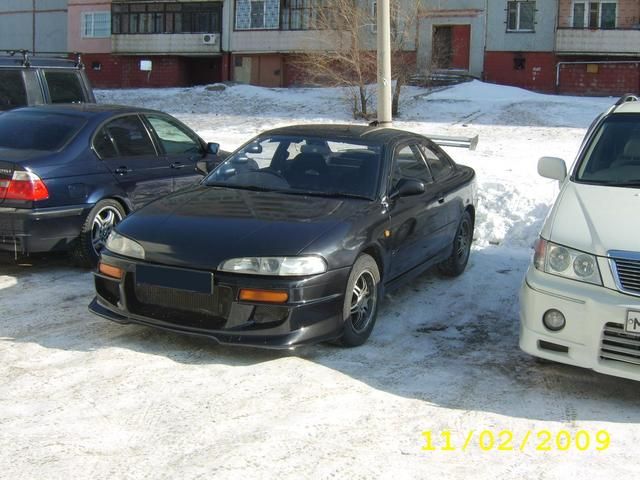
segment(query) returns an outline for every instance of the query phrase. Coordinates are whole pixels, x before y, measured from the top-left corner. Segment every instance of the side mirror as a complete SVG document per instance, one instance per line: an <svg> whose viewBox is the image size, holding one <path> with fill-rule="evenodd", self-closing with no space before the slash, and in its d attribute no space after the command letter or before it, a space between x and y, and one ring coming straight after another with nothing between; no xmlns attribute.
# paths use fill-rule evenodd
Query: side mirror
<svg viewBox="0 0 640 480"><path fill-rule="evenodd" d="M262 153L263 150L261 145L257 143L254 143L247 145L244 150L244 153L254 154L258 154Z"/></svg>
<svg viewBox="0 0 640 480"><path fill-rule="evenodd" d="M207 146L206 150L207 154L216 155L218 154L220 147L221 146L217 143L208 143Z"/></svg>
<svg viewBox="0 0 640 480"><path fill-rule="evenodd" d="M567 169L564 160L554 157L543 157L539 159L537 169L538 173L543 177L557 180L561 182L567 177Z"/></svg>
<svg viewBox="0 0 640 480"><path fill-rule="evenodd" d="M408 179L404 178L399 181L389 194L389 198L393 200L393 199L421 194L425 192L425 186L423 182L415 179Z"/></svg>

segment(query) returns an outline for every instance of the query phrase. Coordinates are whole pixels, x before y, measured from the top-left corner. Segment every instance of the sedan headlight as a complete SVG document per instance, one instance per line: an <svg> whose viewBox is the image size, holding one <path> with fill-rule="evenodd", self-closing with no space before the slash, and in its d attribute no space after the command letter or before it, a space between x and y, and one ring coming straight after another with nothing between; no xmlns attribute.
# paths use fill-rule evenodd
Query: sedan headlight
<svg viewBox="0 0 640 480"><path fill-rule="evenodd" d="M281 276L302 276L319 274L327 271L327 265L323 258L316 256L300 256L296 257L249 257L230 259L221 263L217 270L228 272L247 274Z"/></svg>
<svg viewBox="0 0 640 480"><path fill-rule="evenodd" d="M109 236L106 243L106 248L112 252L120 255L144 260L145 256L144 248L138 243L113 231L112 231Z"/></svg>
<svg viewBox="0 0 640 480"><path fill-rule="evenodd" d="M602 284L597 258L593 255L572 249L540 238L537 243L534 259L534 264L537 269L545 272L579 281L600 285Z"/></svg>

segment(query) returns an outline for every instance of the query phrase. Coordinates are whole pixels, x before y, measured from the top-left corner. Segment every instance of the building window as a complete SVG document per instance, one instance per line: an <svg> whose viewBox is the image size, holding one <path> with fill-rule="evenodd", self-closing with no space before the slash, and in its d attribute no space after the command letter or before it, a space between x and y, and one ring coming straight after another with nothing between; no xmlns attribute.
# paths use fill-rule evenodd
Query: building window
<svg viewBox="0 0 640 480"><path fill-rule="evenodd" d="M615 29L617 16L617 3L609 1L605 2L596 2L576 1L573 5L573 15L572 24L573 28L588 28Z"/></svg>
<svg viewBox="0 0 640 480"><path fill-rule="evenodd" d="M83 38L108 38L111 34L111 14L107 11L97 11L95 12L83 12L81 16L81 29Z"/></svg>
<svg viewBox="0 0 640 480"><path fill-rule="evenodd" d="M280 29L280 0L236 0L235 19L235 30L250 30L255 29L259 30L268 29Z"/></svg>
<svg viewBox="0 0 640 480"><path fill-rule="evenodd" d="M281 15L281 30L305 30L322 29L324 24L328 21L327 16L321 13L322 6L319 0L284 0Z"/></svg>
<svg viewBox="0 0 640 480"><path fill-rule="evenodd" d="M222 2L190 2L158 3L154 4L130 2L131 3L112 3L112 30L114 34L166 34L179 33L220 33L222 18Z"/></svg>
<svg viewBox="0 0 640 480"><path fill-rule="evenodd" d="M535 1L507 1L507 31L512 31L533 32L535 23Z"/></svg>

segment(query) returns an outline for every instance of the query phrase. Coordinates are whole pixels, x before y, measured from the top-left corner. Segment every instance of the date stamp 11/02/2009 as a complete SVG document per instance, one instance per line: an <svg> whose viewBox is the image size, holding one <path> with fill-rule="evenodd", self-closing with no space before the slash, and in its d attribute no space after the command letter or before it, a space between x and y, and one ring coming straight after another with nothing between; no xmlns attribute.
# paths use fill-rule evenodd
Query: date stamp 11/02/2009
<svg viewBox="0 0 640 480"><path fill-rule="evenodd" d="M571 451L597 451L601 452L607 450L611 444L611 436L607 430L600 430L593 432L582 430L571 432L563 429L553 433L549 430L527 430L518 435L510 430L472 430L463 435L457 435L448 429L437 432L427 430L422 432L424 442L422 446L422 451L456 451L465 452L472 449L478 449L485 452L496 451L516 452L535 451L545 452L556 451L564 452Z"/></svg>

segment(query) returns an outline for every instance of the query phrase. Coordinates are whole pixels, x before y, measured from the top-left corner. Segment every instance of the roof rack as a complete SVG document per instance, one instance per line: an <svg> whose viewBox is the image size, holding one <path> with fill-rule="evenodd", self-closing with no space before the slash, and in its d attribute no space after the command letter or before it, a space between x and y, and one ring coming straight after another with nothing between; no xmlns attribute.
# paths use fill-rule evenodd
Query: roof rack
<svg viewBox="0 0 640 480"><path fill-rule="evenodd" d="M47 56L52 55L63 55L67 56L73 55L76 57L74 66L79 69L84 69L84 65L82 62L82 53L80 52L47 51L42 51L36 53L26 49L20 49L6 50L0 49L0 53L5 53L12 57L19 53L22 57L22 66L27 67L31 67L31 60L33 56L39 55L43 55Z"/></svg>
<svg viewBox="0 0 640 480"><path fill-rule="evenodd" d="M640 98L635 94L634 94L629 93L624 95L614 104L617 106L627 102L638 101L640 101Z"/></svg>

